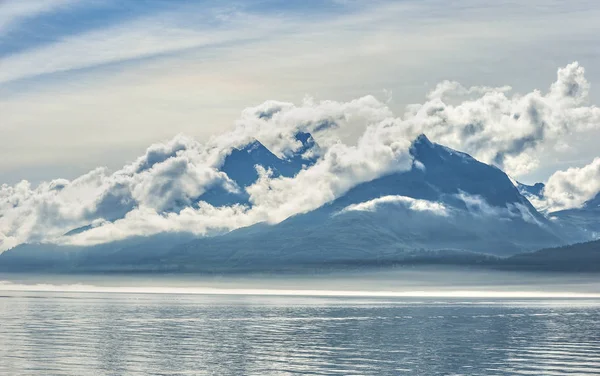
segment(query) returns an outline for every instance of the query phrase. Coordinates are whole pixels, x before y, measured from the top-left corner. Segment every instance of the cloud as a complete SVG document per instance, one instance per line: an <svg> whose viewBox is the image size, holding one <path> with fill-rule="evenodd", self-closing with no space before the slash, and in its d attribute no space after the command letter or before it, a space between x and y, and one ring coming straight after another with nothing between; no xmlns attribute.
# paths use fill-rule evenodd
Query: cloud
<svg viewBox="0 0 600 376"><path fill-rule="evenodd" d="M521 203L510 203L503 207L493 206L488 203L483 197L476 195L471 195L461 192L455 196L463 201L467 209L472 215L479 216L491 217L508 220L516 218L519 218L526 222L540 226L544 226L535 215L534 215L529 207Z"/></svg>
<svg viewBox="0 0 600 376"><path fill-rule="evenodd" d="M175 11L134 18L122 23L103 28L65 36L54 42L16 53L0 59L0 84L31 77L107 65L183 52L187 50L229 43L241 43L245 41L266 36L271 31L281 24L276 20L267 23L257 15L246 14L241 12L231 12L226 19L214 9L207 9L202 12L190 11L184 7L178 6ZM69 2L63 1L41 2L38 10L42 11L41 3L56 5Z"/></svg>
<svg viewBox="0 0 600 376"><path fill-rule="evenodd" d="M354 186L360 183L370 181L387 173L410 170L413 161L408 151L410 144L410 139L391 137L384 122L368 127L364 134L358 141L356 147L338 143L330 146L322 157L315 165L301 171L293 178L282 178L272 179L266 171L261 170L258 182L247 189L250 194L250 201L256 206L257 210L263 211L270 217L272 222L278 222L292 215L313 210L340 196Z"/></svg>
<svg viewBox="0 0 600 376"><path fill-rule="evenodd" d="M341 195L358 183L369 181L385 173L411 168L411 158L408 152L410 140L399 136L399 130L385 121L391 114L388 108L371 96L348 102L325 101L317 103L308 98L300 107L289 103L272 101L244 110L234 130L215 137L203 144L181 135L168 142L150 146L143 156L113 173L104 168L98 168L72 181L62 179L40 184L36 189L25 181L13 186L3 185L0 191L0 232L3 236L0 248L5 249L21 242L42 241L67 242L74 244L91 244L120 239L135 235L148 235L160 232L190 232L201 235L213 232L226 231L260 222L276 223L292 215L313 210ZM198 200L208 189L218 186L232 192L241 190L220 168L229 152L257 138L280 158L288 158L303 146L294 136L299 131L314 132L320 145L318 162L291 178L273 177L270 172L258 167L259 180L247 189L251 206L214 207ZM347 127L358 122L366 126L365 132L355 145L347 145L334 140L330 128ZM65 232L91 223L97 224L92 229L63 238ZM327 128L324 124L337 124Z"/></svg>
<svg viewBox="0 0 600 376"><path fill-rule="evenodd" d="M389 195L357 204L350 205L343 209L342 212L351 211L376 211L379 206L390 204L402 205L413 211L419 211L430 212L436 215L443 216L448 216L448 210L442 203L419 199L415 199L410 197L397 195Z"/></svg>
<svg viewBox="0 0 600 376"><path fill-rule="evenodd" d="M551 212L555 211L582 207L586 201L590 200L600 193L600 157L593 160L590 164L582 167L573 167L563 171L558 171L551 175L544 187L541 198L531 197L530 199L533 205L540 210Z"/></svg>
<svg viewBox="0 0 600 376"><path fill-rule="evenodd" d="M409 106L405 116L406 127L414 129L414 133L423 132L431 139L442 144L467 152L483 162L494 164L514 176L526 174L536 169L539 164L539 156L545 148L559 148L563 146L563 138L573 133L600 129L600 107L586 105L589 100L589 85L584 75L584 68L576 62L558 70L556 80L545 94L538 90L522 95L516 94L508 96L509 87L494 88L478 87L465 88L458 83L445 81L440 84L429 94L427 102ZM451 104L459 98L459 104ZM460 99L475 95L475 98Z"/></svg>
<svg viewBox="0 0 600 376"><path fill-rule="evenodd" d="M273 177L269 171L258 166L259 177L256 183L247 188L251 206L236 205L216 208L203 202L193 207L187 207L180 211L161 214L146 205L132 211L124 218L74 236L69 242L77 244L87 244L138 235L146 235L163 231L185 231L202 235L215 231L226 231L260 222L277 223L293 215L313 210L340 196L357 184L371 180L389 172L407 170L412 166L412 159L408 152L410 140L392 136L385 121L369 125L364 134L353 147L338 142L325 147L320 159L312 166L302 170L294 177ZM272 102L268 105L246 110L242 118L248 122L241 122L235 131L212 140L211 144L223 146L227 139L236 146L250 134L265 135L260 140L282 156L299 147L286 134L290 135L300 130L313 130L333 116L342 124L355 116L380 117L380 104L370 96L360 100L344 103L328 101L318 104L308 101L298 107ZM288 111L268 111L272 116L262 116L266 107L272 110L273 106ZM330 140L326 134L323 139ZM268 128L272 133L265 133Z"/></svg>
<svg viewBox="0 0 600 376"><path fill-rule="evenodd" d="M520 203L510 203L503 207L493 206L480 196L474 195L470 195L463 192L456 195L465 205L468 213L473 216L478 217L492 217L496 219L502 219L509 220L517 218L524 220L526 222L540 226L544 226L528 207ZM340 213L351 211L366 211L375 212L380 206L387 205L401 205L411 210L421 212L427 212L439 216L445 217L456 215L459 209L456 207L448 207L443 203L403 196L395 195L388 195L364 202L350 205L340 211Z"/></svg>
<svg viewBox="0 0 600 376"><path fill-rule="evenodd" d="M414 162L409 152L411 141L423 131L432 140L470 153L479 159L505 169L514 175L534 167L542 149L556 147L566 134L587 132L600 126L600 109L588 105L589 85L579 64L574 63L558 70L558 78L546 93L536 91L523 95L506 96L510 88L467 87L447 81L437 86L423 104L409 106L404 118L395 116L387 105L370 95L349 101L316 101L308 96L299 106L289 102L271 101L243 110L233 130L216 136L203 143L180 134L170 141L151 145L142 156L113 173L100 167L73 180L58 179L33 187L26 180L13 186L3 185L0 190L0 250L24 242L45 241L91 244L162 232L190 232L201 235L227 231L261 222L276 223L294 215L311 211L339 197L356 185L390 173L409 170ZM258 181L245 188L250 204L215 207L201 201L202 194L216 187L232 193L242 191L220 168L231 151L257 139L279 158L286 159L300 151L302 144L294 137L299 131L312 133L320 148L311 151L317 158L316 164L300 170L295 177L274 176L271 171L257 166ZM553 206L577 205L597 191L597 167L568 170L551 180L546 194L554 200ZM528 207L516 205L505 208L492 207L478 197L461 197L470 211L482 215L497 215L509 218L521 217L526 221L538 223ZM435 206L402 198L384 198L404 202L413 210L435 210ZM349 130L361 129L361 136L353 142L345 141ZM65 232L91 224L91 229L64 238ZM376 201L362 206L366 208L383 202Z"/></svg>

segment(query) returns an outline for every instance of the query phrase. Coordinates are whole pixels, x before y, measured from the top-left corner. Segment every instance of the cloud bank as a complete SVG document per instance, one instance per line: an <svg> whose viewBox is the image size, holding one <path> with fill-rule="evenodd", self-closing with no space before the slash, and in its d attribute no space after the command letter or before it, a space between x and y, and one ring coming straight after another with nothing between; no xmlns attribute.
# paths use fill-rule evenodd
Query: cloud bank
<svg viewBox="0 0 600 376"><path fill-rule="evenodd" d="M409 149L412 140L423 132L434 141L469 153L481 161L495 165L516 176L536 169L541 152L547 148L565 149L564 136L576 132L586 132L600 127L600 108L588 104L590 86L584 76L584 69L576 62L558 70L556 80L545 93L537 90L523 95L510 93L510 88L468 87L448 81L438 84L423 103L409 106L402 117L395 116L386 104L371 95L347 102L306 100L298 105L273 100L244 110L233 131L214 137L204 144L180 134L170 141L151 145L143 156L114 172L98 168L73 180L57 179L33 187L25 181L12 186L0 186L0 252L21 243L45 241L75 244L95 244L138 235L144 236L161 232L191 232L198 235L227 231L261 222L277 223L293 215L313 210L339 197L356 185L392 172L409 170L413 164ZM221 168L228 153L257 139L279 158L286 159L300 151L302 144L294 137L299 132L311 132L320 147L306 152L317 158L316 163L303 169L293 177L276 176L269 170L257 166L258 180L248 187L238 187ZM545 192L554 207L580 205L600 190L599 159L590 166L555 174L549 181ZM250 203L216 207L201 200L203 194L216 187L230 193L246 190ZM379 200L401 201L414 210L432 210L442 213L444 208L406 198L379 198ZM360 128L362 133L356 142L342 142L346 134ZM487 204L470 202L481 210L492 210ZM514 215L525 215L520 208L511 208ZM381 204L373 201L361 209ZM63 234L79 228L68 237Z"/></svg>

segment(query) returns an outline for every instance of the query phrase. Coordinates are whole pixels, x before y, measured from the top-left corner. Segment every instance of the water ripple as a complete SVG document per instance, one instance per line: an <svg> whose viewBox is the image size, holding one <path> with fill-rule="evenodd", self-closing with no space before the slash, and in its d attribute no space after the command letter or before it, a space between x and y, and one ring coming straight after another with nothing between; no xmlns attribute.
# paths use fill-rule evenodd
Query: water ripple
<svg viewBox="0 0 600 376"><path fill-rule="evenodd" d="M370 304L352 299L305 300L293 297L272 297L266 305L250 297L218 296L142 296L102 293L25 294L14 293L0 297L0 375L336 375L600 375L600 306L596 300L593 304L555 305L548 301L516 302L504 301L474 302L465 301L393 300Z"/></svg>

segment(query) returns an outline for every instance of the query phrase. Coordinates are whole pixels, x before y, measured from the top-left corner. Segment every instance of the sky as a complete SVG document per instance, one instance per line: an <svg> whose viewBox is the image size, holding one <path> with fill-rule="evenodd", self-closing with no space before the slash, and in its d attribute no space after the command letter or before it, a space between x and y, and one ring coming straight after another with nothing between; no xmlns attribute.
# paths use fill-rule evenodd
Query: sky
<svg viewBox="0 0 600 376"><path fill-rule="evenodd" d="M600 8L595 1L406 1L325 0L319 1L225 1L143 0L136 1L0 0L0 252L27 241L67 241L64 234L75 229L88 229L67 238L73 244L91 244L164 232L191 232L200 235L247 226L260 222L277 223L293 215L309 212L345 194L352 187L390 173L406 171L416 166L409 149L412 141L423 132L431 140L463 152L505 171L511 178L527 183L546 182L542 196L528 197L537 210L545 213L580 207L600 193L600 155L597 144L600 134L600 90L594 89L600 78ZM283 160L302 148L293 136L299 131L312 133L318 145L317 162L292 177L277 177L259 168L259 179L246 189L251 205L214 207L197 199L217 185L228 191L239 189L221 169L226 154L257 139ZM449 215L438 203L390 196L383 201L366 202L347 210L369 210L390 200L409 209Z"/></svg>
<svg viewBox="0 0 600 376"><path fill-rule="evenodd" d="M0 0L0 182L13 184L25 178L34 184L57 177L71 179L100 165L115 170L143 153L147 146L181 133L202 141L232 128L244 109L271 100L299 103L307 96L320 100L349 101L369 94L386 103L394 114L401 117L407 104L425 102L427 94L442 80L455 80L468 87L476 85L495 87L510 85L515 92L526 93L536 89L547 90L558 68L577 60L585 69L588 82L600 82L600 9L595 1L431 1L229 1L141 0L137 1ZM528 183L546 180L555 170L589 164L596 155L594 138L569 135L569 150L558 155L548 152L539 168L520 178ZM600 103L600 90L589 93L591 103ZM348 141L359 136L363 130L348 133Z"/></svg>

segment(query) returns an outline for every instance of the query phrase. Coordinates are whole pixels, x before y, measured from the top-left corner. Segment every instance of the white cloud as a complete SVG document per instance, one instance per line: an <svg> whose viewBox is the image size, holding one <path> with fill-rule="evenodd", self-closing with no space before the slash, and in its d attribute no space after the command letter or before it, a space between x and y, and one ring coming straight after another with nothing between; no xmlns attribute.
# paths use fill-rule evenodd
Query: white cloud
<svg viewBox="0 0 600 376"><path fill-rule="evenodd" d="M510 203L503 207L493 206L488 203L483 197L475 195L471 195L461 192L456 196L464 202L469 212L476 216L483 216L492 217L500 219L509 219L520 218L526 222L540 226L544 226L525 204L519 203Z"/></svg>
<svg viewBox="0 0 600 376"><path fill-rule="evenodd" d="M430 93L428 101L422 104L409 106L405 119L407 126L418 132L425 132L432 140L469 153L484 162L497 165L513 176L523 175L537 168L539 161L538 157L544 148L559 148L563 146L563 138L572 133L583 132L600 128L600 107L586 105L589 100L589 84L584 76L584 69L576 62L558 70L557 79L545 94L537 90L524 95L507 96L508 87L497 88L475 87L466 89L460 84L446 81L440 84ZM451 104L450 97L458 98L475 94L476 98L468 98L455 105Z"/></svg>
<svg viewBox="0 0 600 376"><path fill-rule="evenodd" d="M582 67L574 63L558 70L558 78L546 94L536 91L523 95L507 96L508 88L464 87L456 83L444 82L435 89L424 104L411 106L404 118L395 117L388 106L370 95L346 102L305 100L299 105L286 102L268 101L258 106L245 109L233 130L214 137L204 143L179 135L169 142L152 145L143 156L113 173L104 168L98 168L72 181L61 179L43 183L34 189L28 182L0 187L0 250L22 242L46 240L89 244L166 231L187 231L199 234L230 230L260 222L277 223L293 215L313 210L342 195L354 186L391 172L408 170L414 164L408 150L412 140L423 131L433 140L470 153L477 158L504 168L513 174L535 162L543 149L555 147L565 134L587 132L600 124L600 109L587 105L589 87ZM299 131L312 132L321 149L315 152L320 158L313 166L303 169L294 177L275 177L260 167L258 181L246 189L252 206L213 207L205 203L195 204L199 197L211 187L220 186L229 191L240 190L219 168L232 148L247 144L256 138L280 158L287 158L302 146L293 136ZM562 175L549 182L548 195L558 197L564 206L577 204L597 191L598 175L579 168L578 179ZM473 213L523 219L533 223L538 221L526 206L515 205L505 208L496 208L475 197L462 198ZM579 186L574 198L564 198L565 183L558 183L560 177ZM94 222L94 228L67 238L61 237L65 232ZM349 130L360 129L362 135L354 142L343 142ZM410 202L412 210L434 210L422 202Z"/></svg>
<svg viewBox="0 0 600 376"><path fill-rule="evenodd" d="M600 193L600 157L594 159L591 163L582 167L573 167L563 171L558 171L551 175L545 185L541 198L530 197L532 202L538 209L550 212L581 207L587 201L593 198Z"/></svg>
<svg viewBox="0 0 600 376"><path fill-rule="evenodd" d="M168 143L151 145L143 156L112 174L102 167L71 181L58 179L35 188L25 181L14 186L3 185L0 192L0 232L4 235L0 248L5 249L21 242L47 240L80 244L90 244L125 238L134 235L146 235L167 231L185 231L200 234L237 228L264 221L276 223L292 215L312 210L338 197L356 184L376 178L385 173L411 168L411 158L408 153L410 140L402 137L399 127L390 128L386 120L390 110L371 96L348 102L325 101L317 103L308 98L301 106L272 101L244 111L234 130L213 138L204 145L184 136L177 136ZM252 207L238 206L216 208L204 202L194 206L194 201L212 186L219 185L230 191L240 190L219 168L232 148L247 144L255 137L281 158L285 158L302 146L293 136L299 131L314 132L321 147L319 161L293 178L273 177L266 171L259 169L260 179L247 189ZM356 144L350 146L334 141L331 131L339 127L347 127L359 121L368 128ZM94 228L67 238L60 238L66 231L100 220Z"/></svg>
<svg viewBox="0 0 600 376"><path fill-rule="evenodd" d="M272 222L278 222L292 215L313 210L338 197L357 184L375 179L386 173L411 169L412 159L408 152L410 139L393 137L387 128L387 123L383 122L368 127L364 134L358 141L357 146L348 146L341 143L337 143L330 146L320 160L313 166L300 172L293 178L282 178L272 179L263 171L257 183L247 189L250 194L250 200L256 206L257 210L263 211L270 217Z"/></svg>
<svg viewBox="0 0 600 376"><path fill-rule="evenodd" d="M382 118L380 111L386 112L382 105L369 96L358 100L346 103L327 101L318 104L308 101L299 107L275 102L246 110L235 131L213 139L210 144L219 146L209 150L217 150L228 142L237 145L248 141L249 134L255 134L272 150L283 156L298 146L289 136L300 130L316 131L317 139L323 140L324 151L315 165L301 171L293 178L282 177L274 178L268 172L259 167L259 181L246 189L250 196L251 207L238 206L216 208L203 202L197 207L188 207L178 213L159 214L156 210L144 207L134 210L121 220L94 229L75 236L68 241L86 244L137 235L144 235L164 231L187 231L202 235L211 231L230 230L260 222L277 223L293 215L313 210L338 197L357 184L371 180L389 172L406 170L411 167L411 158L408 152L410 139L393 137L385 121L375 122ZM334 119L340 127L348 121L355 121L355 116L361 116L366 125L373 122L354 146L337 143L326 144L331 141L322 125ZM269 113L271 117L263 117L263 113Z"/></svg>
<svg viewBox="0 0 600 376"><path fill-rule="evenodd" d="M448 216L448 209L442 203L419 199L415 199L410 197L397 195L390 195L359 203L350 205L343 209L342 212L349 211L376 211L379 206L389 204L398 204L403 205L413 211L421 211L430 212L436 215L443 216Z"/></svg>
<svg viewBox="0 0 600 376"><path fill-rule="evenodd" d="M241 34L239 29L184 27L177 26L183 22L168 14L137 19L124 24L119 24L108 28L65 37L54 43L11 55L0 60L0 84L24 78L46 74L56 73L143 58L235 41L239 42L249 38L256 38L264 35L275 26L276 22L267 23L257 18L246 15L237 15L226 22L240 27L249 23L257 26ZM186 21L200 25L210 21L202 17L187 15L193 19Z"/></svg>

